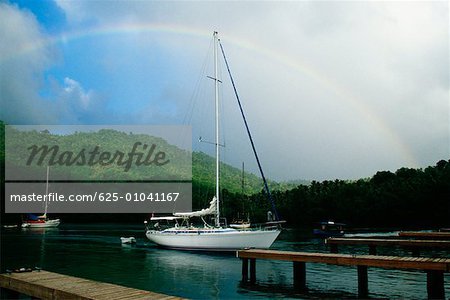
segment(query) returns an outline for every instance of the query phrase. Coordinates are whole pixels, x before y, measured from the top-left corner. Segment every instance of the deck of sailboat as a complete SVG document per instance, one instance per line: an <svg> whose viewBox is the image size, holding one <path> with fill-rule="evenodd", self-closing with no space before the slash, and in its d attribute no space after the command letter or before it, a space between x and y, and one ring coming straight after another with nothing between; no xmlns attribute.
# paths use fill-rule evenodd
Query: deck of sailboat
<svg viewBox="0 0 450 300"><path fill-rule="evenodd" d="M218 233L216 234L232 233L241 234L246 232L269 231L274 231L273 229L259 228L247 228L240 230L241 229L227 228L179 228L181 227L175 228L176 227L172 228L169 228L161 231L157 230L151 230L149 231L153 233L170 234L209 234Z"/></svg>

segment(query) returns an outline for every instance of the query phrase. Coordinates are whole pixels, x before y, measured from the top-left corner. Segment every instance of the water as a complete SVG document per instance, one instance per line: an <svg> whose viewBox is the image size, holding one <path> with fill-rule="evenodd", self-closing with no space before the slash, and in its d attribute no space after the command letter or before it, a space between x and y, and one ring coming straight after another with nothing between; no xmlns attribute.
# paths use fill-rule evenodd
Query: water
<svg viewBox="0 0 450 300"><path fill-rule="evenodd" d="M200 299L285 298L307 299L328 298L357 298L357 277L356 268L321 264L307 264L307 278L308 292L298 293L292 288L292 263L288 262L258 260L256 264L257 272L257 285L241 285L241 262L231 253L212 253L190 252L160 249L146 239L141 225L92 224L86 225L63 224L57 229L2 229L1 240L1 270L26 266L38 266L46 270L65 274L183 297ZM376 298L396 298L423 299L427 298L426 287L426 276L424 272L369 268L369 296ZM274 244L273 249L318 252L329 252L322 240L311 238L308 233L296 230L285 230ZM365 254L369 251L363 246L339 246L341 253ZM399 248L378 248L379 255L398 255L409 256L410 253ZM134 236L137 240L136 246L120 245L120 236ZM450 251L429 251L423 253L424 256L437 257L450 257ZM446 296L450 295L450 276L446 273L445 278Z"/></svg>

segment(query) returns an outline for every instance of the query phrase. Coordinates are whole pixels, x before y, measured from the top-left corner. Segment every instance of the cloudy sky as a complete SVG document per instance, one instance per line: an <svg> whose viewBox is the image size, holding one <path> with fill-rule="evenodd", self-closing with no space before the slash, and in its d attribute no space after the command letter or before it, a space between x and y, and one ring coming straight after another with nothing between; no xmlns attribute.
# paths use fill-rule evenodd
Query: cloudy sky
<svg viewBox="0 0 450 300"><path fill-rule="evenodd" d="M371 176L378 170L395 170L401 167L425 167L450 158L449 91L449 5L447 1L406 2L341 2L309 1L271 2L239 2L95 1L0 1L0 119L10 124L97 124L120 125L147 124L191 124L195 138L200 135L206 140L213 140L213 115L212 83L205 75L212 75L211 48L212 31L219 31L267 176L276 180L298 179L354 179ZM222 139L225 143L224 160L238 167L244 160L249 171L257 171L224 67L222 67ZM212 153L210 145L193 142L194 149Z"/></svg>

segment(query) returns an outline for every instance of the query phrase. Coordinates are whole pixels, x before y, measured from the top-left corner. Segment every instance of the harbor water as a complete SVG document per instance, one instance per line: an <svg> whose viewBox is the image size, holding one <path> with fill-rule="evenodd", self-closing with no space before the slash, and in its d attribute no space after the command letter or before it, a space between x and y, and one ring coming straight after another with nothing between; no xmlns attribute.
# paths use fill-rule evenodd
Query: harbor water
<svg viewBox="0 0 450 300"><path fill-rule="evenodd" d="M297 293L293 287L292 262L258 260L256 264L257 272L257 282L253 285L241 284L241 261L232 253L197 252L160 249L145 238L143 225L103 224L63 224L58 229L1 229L1 271L22 267L39 267L45 270L167 294L196 299L251 299L274 298L314 299L323 298L357 298L357 274L356 267L350 267L319 264L307 264L307 292ZM369 268L369 297L378 298L394 298L423 299L427 298L426 281L426 273L417 271L393 270ZM314 252L329 252L322 239L313 238L308 231L285 229L271 248L272 249ZM389 255L410 256L409 252L400 248L379 248L378 255ZM340 246L340 253L367 254L367 246ZM424 251L423 256L438 257L450 257L449 251ZM121 245L120 237L135 237L138 242L134 245ZM446 274L444 280L446 295L450 296L450 275Z"/></svg>

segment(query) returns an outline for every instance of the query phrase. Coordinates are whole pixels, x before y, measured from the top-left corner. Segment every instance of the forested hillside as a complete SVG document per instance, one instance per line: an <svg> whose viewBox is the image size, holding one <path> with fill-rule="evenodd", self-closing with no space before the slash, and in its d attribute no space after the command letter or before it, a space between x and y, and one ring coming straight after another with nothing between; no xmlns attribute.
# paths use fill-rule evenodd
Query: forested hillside
<svg viewBox="0 0 450 300"><path fill-rule="evenodd" d="M421 169L401 168L395 172L380 171L370 178L353 181L335 180L296 185L292 182L282 184L271 181L273 195L280 214L291 227L310 227L317 221L331 219L346 223L354 227L401 227L405 228L442 227L450 227L450 160L440 160L436 165ZM245 173L245 195L242 194L242 179L241 170L221 163L222 174L221 181L222 213L231 219L244 211L248 211L253 222L264 221L270 205L264 192L260 178L253 174ZM207 206L214 193L214 159L203 153L193 152L192 160L193 209L200 209ZM60 143L75 143L94 144L106 134L111 146L127 143L128 134L109 130L103 132L91 133L79 133L62 137L55 136L45 132L26 133L23 138L33 138L32 135L47 134L49 139L60 139ZM133 214L117 216L105 214L89 214L79 215L66 214L61 216L66 222L96 222L100 221L117 222L142 222L148 215L140 214ZM4 169L4 127L2 122L0 128L2 139L0 150L0 164L3 175ZM96 168L91 175L101 177L114 170ZM20 216L2 214L3 220L15 222ZM170 145L170 155L182 155L183 151ZM139 179L140 174L131 172L130 179ZM141 138L149 142L153 141L153 137L146 136ZM169 170L175 174L180 170ZM165 142L158 139L159 143ZM2 175L2 187L4 182Z"/></svg>
<svg viewBox="0 0 450 300"><path fill-rule="evenodd" d="M435 166L431 166L424 169L400 168L395 172L383 171L377 172L372 178L353 181L344 181L340 180L317 182L313 181L309 186L299 186L286 192L274 192L274 196L280 208L281 214L294 226L304 226L320 220L332 219L348 223L353 226L382 227L403 227L414 228L450 226L450 160L441 160Z"/></svg>

